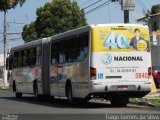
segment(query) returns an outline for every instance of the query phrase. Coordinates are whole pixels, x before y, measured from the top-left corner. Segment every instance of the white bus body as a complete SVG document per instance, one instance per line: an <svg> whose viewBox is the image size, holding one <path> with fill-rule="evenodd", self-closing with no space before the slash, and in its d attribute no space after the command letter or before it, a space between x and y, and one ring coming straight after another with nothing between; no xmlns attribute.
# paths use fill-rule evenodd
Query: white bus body
<svg viewBox="0 0 160 120"><path fill-rule="evenodd" d="M11 80L10 82L14 92L16 93L17 97L21 97L22 93L27 93L34 94L37 98L39 95L54 96L67 97L69 101L73 101L75 97L76 98L81 98L90 99L93 97L102 97L106 99L110 100L113 105L120 105L125 106L127 103L129 98L136 97L142 97L149 93L151 89L151 78L148 74L148 68L151 67L151 59L149 41L149 32L147 26L128 24L108 24L104 25L93 25L80 28L50 37L38 40L16 47L12 48L10 52L10 68L12 69ZM136 32L139 32L139 38L138 36ZM137 37L135 37L134 37L136 33ZM133 38L137 38L137 42L135 39Z"/></svg>

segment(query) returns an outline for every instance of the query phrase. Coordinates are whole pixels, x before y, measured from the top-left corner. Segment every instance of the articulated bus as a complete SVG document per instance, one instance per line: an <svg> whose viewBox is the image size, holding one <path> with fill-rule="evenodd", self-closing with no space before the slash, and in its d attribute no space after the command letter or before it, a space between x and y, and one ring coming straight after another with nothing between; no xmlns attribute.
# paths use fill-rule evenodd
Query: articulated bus
<svg viewBox="0 0 160 120"><path fill-rule="evenodd" d="M148 68L151 67L151 60L149 35L149 31L147 26L132 24L103 24L101 25L90 25L76 29L49 37L33 41L17 47L11 48L9 58L10 85L17 98L18 97L22 97L22 94L34 94L37 99L40 95L66 97L69 102L73 102L77 98L81 98L87 100L94 98L103 98L110 101L112 105L123 106L127 105L129 98L139 97L143 97L151 91L151 77L148 73Z"/></svg>

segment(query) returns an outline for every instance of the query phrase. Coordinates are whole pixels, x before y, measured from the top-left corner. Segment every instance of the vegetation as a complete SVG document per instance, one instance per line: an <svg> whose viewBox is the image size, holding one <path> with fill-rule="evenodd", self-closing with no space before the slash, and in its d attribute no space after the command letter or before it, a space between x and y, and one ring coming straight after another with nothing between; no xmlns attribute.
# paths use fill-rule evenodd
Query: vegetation
<svg viewBox="0 0 160 120"><path fill-rule="evenodd" d="M0 0L0 11L6 12L8 10L12 8L15 8L17 4L20 4L21 7L26 0Z"/></svg>
<svg viewBox="0 0 160 120"><path fill-rule="evenodd" d="M151 10L151 14L153 14L160 13L160 4L158 4L153 6L152 6Z"/></svg>
<svg viewBox="0 0 160 120"><path fill-rule="evenodd" d="M76 28L84 26L87 24L84 12L80 10L79 5L78 7L77 2L72 3L70 0L53 0L52 2L48 3L47 3L42 7L38 8L36 12L37 17L35 21L30 23L30 24L24 26L22 34L22 37L26 43L27 42L37 39L52 36L56 34L70 30Z"/></svg>
<svg viewBox="0 0 160 120"><path fill-rule="evenodd" d="M144 11L142 12L146 15L144 16L150 16L148 15L160 13L160 4L156 4L158 5L153 5L151 9L151 10Z"/></svg>
<svg viewBox="0 0 160 120"><path fill-rule="evenodd" d="M158 97L150 98L131 98L130 101L132 103L146 105L147 104L152 106L159 107L160 107L160 96L156 96Z"/></svg>

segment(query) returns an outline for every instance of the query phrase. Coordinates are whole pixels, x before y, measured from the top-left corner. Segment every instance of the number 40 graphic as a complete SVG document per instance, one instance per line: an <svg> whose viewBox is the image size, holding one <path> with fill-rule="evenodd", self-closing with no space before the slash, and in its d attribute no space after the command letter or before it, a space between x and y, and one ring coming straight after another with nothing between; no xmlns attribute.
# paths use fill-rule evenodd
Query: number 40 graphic
<svg viewBox="0 0 160 120"><path fill-rule="evenodd" d="M126 48L130 48L129 42L128 42L126 38L123 34L118 34L116 37L114 32L111 32L105 41L104 40L103 46L109 47L109 49L113 49L117 47L121 49Z"/></svg>

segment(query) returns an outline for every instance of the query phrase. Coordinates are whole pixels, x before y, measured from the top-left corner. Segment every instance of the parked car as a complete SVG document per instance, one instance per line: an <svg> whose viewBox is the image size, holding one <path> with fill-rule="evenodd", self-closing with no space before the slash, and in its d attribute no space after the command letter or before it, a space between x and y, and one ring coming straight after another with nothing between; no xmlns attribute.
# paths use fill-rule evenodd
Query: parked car
<svg viewBox="0 0 160 120"><path fill-rule="evenodd" d="M157 89L158 87L159 89L160 81L160 66L152 66L152 68L150 67L148 71L150 76L151 74L152 73L153 78Z"/></svg>

